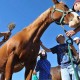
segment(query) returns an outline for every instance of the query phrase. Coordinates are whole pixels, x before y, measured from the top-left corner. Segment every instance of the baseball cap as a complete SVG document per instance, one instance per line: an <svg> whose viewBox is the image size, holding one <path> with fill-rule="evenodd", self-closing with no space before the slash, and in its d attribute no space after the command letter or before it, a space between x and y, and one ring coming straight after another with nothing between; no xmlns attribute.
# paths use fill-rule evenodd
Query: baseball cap
<svg viewBox="0 0 80 80"><path fill-rule="evenodd" d="M74 4L73 5L72 10L75 11L74 6L77 2L80 2L80 0L75 0Z"/></svg>
<svg viewBox="0 0 80 80"><path fill-rule="evenodd" d="M74 4L78 2L80 2L80 0L75 0Z"/></svg>
<svg viewBox="0 0 80 80"><path fill-rule="evenodd" d="M61 36L65 38L63 34L59 34L56 38L57 43L58 42L58 38Z"/></svg>
<svg viewBox="0 0 80 80"><path fill-rule="evenodd" d="M79 37L76 37L72 40L74 41L78 39L80 39Z"/></svg>
<svg viewBox="0 0 80 80"><path fill-rule="evenodd" d="M40 50L39 53L39 55L45 56L46 54L45 50Z"/></svg>
<svg viewBox="0 0 80 80"><path fill-rule="evenodd" d="M60 36L64 37L64 35L63 34L59 34L56 38L56 41Z"/></svg>

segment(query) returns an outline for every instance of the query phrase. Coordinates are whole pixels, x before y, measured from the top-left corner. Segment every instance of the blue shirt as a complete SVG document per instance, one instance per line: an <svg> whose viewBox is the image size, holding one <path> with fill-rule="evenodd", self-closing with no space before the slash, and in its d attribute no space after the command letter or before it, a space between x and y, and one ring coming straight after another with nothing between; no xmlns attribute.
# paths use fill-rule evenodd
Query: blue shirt
<svg viewBox="0 0 80 80"><path fill-rule="evenodd" d="M56 53L57 55L58 64L61 65L61 60L62 62L63 56L66 54L64 53L68 53L68 44L62 44L55 46L49 49L51 50L53 54Z"/></svg>
<svg viewBox="0 0 80 80"><path fill-rule="evenodd" d="M51 66L50 62L46 59L40 59L37 63L37 65L35 70L38 72L39 70L39 80L51 80L49 78L50 76L50 72Z"/></svg>

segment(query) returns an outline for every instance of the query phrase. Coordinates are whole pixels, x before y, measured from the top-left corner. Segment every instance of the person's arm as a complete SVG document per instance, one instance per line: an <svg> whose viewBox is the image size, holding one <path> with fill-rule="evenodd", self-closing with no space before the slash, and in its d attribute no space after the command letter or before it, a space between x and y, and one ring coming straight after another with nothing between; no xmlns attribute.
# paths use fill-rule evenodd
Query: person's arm
<svg viewBox="0 0 80 80"><path fill-rule="evenodd" d="M2 33L4 34L4 36L3 40L6 41L8 40L11 34L11 32Z"/></svg>
<svg viewBox="0 0 80 80"><path fill-rule="evenodd" d="M0 37L4 36L4 37L0 43L0 46L9 39L9 38L11 34L11 32L1 32L0 35Z"/></svg>
<svg viewBox="0 0 80 80"><path fill-rule="evenodd" d="M8 35L12 34L11 33L10 31L6 32L0 32L0 37Z"/></svg>
<svg viewBox="0 0 80 80"><path fill-rule="evenodd" d="M76 33L80 31L80 26L78 27L73 30L67 31L66 34L68 36L72 36L76 34Z"/></svg>
<svg viewBox="0 0 80 80"><path fill-rule="evenodd" d="M43 42L40 42L41 47L47 52L51 52L51 50L46 47L41 43Z"/></svg>
<svg viewBox="0 0 80 80"><path fill-rule="evenodd" d="M0 37L3 37L4 35L4 39L3 40L7 41L9 38L11 34L11 32L9 31L7 32L0 32Z"/></svg>
<svg viewBox="0 0 80 80"><path fill-rule="evenodd" d="M74 46L72 45L70 45L70 47L73 52L73 54L78 61L79 57L79 56Z"/></svg>
<svg viewBox="0 0 80 80"><path fill-rule="evenodd" d="M75 29L74 30L75 34L76 33L80 31L80 26Z"/></svg>

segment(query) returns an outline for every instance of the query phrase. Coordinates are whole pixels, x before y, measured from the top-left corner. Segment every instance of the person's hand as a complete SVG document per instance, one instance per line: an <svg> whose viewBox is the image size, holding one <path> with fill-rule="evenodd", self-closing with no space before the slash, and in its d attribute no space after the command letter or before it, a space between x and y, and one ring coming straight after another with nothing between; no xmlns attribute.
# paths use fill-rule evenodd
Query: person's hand
<svg viewBox="0 0 80 80"><path fill-rule="evenodd" d="M67 31L66 34L66 35L71 37L72 36L76 34L74 30L69 30L71 31Z"/></svg>

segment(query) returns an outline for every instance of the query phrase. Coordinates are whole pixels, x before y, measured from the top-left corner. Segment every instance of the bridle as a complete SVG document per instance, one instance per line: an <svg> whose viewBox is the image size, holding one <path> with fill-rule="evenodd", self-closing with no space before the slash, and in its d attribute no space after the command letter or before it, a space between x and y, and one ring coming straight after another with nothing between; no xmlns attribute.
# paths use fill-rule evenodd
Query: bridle
<svg viewBox="0 0 80 80"><path fill-rule="evenodd" d="M64 17L68 14L72 12L72 10L70 8L68 11L64 11L60 9L57 9L55 5L54 4L51 16L52 20L54 18L52 16L55 11L62 12L63 14L59 21L55 21L59 26L60 24L66 34L67 30L64 28L63 24L64 26ZM73 40L69 35L68 39L69 38L66 42L68 42L70 39L71 43L72 44L73 44Z"/></svg>
<svg viewBox="0 0 80 80"><path fill-rule="evenodd" d="M55 21L57 24L62 25L64 24L63 20L64 22L64 17L71 12L73 11L70 9L68 11L64 11L60 9L56 8L55 4L53 7L52 13L51 16L52 20L54 18L52 16L55 11L62 12L63 14L60 20L59 21Z"/></svg>

